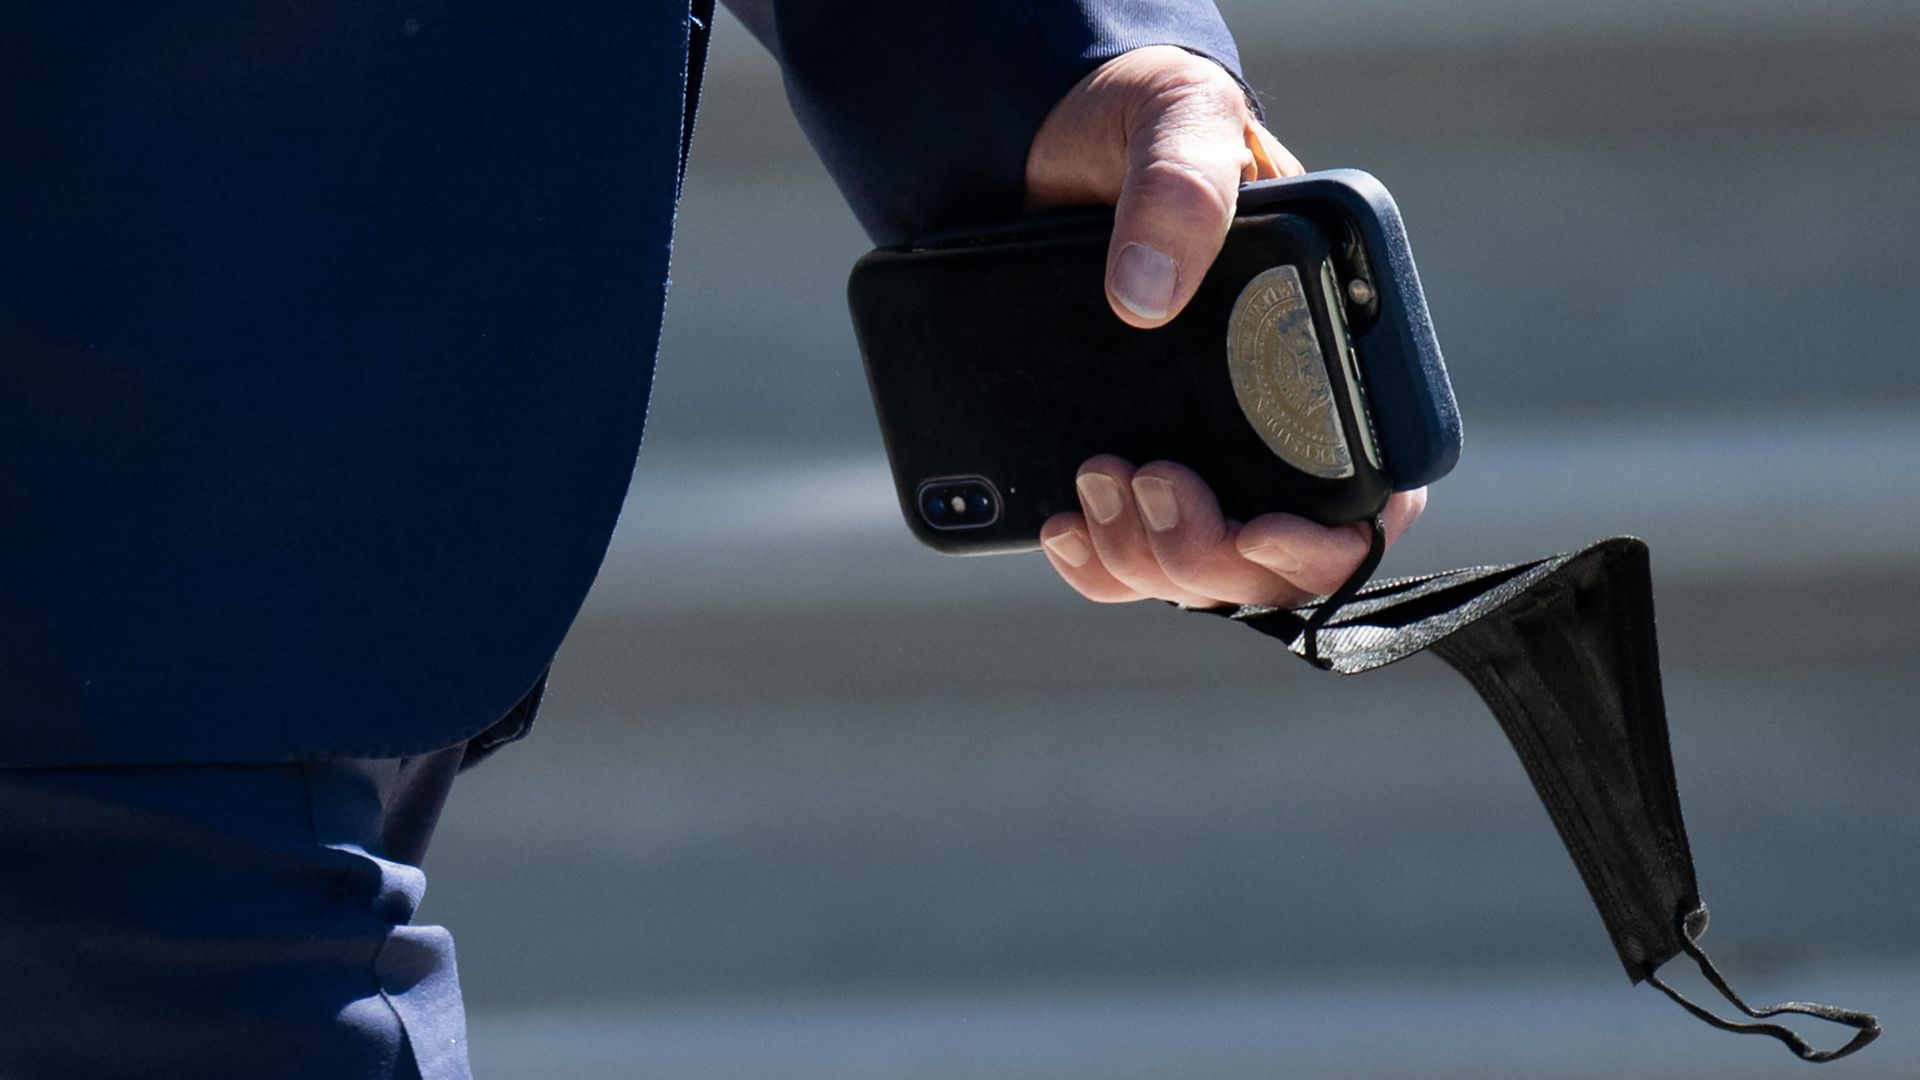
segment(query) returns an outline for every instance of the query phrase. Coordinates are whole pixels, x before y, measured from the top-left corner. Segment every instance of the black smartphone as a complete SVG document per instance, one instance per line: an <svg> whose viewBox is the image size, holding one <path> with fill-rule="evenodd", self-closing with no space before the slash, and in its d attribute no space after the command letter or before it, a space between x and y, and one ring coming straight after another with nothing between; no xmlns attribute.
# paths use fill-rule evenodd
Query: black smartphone
<svg viewBox="0 0 1920 1080"><path fill-rule="evenodd" d="M1073 480L1079 464L1096 453L1114 453L1138 463L1165 459L1188 465L1209 482L1230 518L1284 510L1334 525L1376 514L1393 490L1425 484L1450 468L1459 446L1459 422L1396 212L1384 188L1363 173L1343 172L1246 186L1224 247L1187 308L1166 326L1143 332L1113 315L1103 290L1111 211L1081 211L878 250L859 260L849 281L850 305L904 516L920 540L956 555L1031 550L1047 517L1079 506ZM1397 413L1383 424L1383 403Z"/></svg>

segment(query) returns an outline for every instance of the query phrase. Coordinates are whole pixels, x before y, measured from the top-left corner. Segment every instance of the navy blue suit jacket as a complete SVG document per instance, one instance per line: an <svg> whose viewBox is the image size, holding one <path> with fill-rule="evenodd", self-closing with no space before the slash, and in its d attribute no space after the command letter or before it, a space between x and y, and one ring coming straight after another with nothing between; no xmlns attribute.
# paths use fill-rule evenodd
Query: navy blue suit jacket
<svg viewBox="0 0 1920 1080"><path fill-rule="evenodd" d="M636 459L661 319L689 79L688 6L655 0L372 0L354 5L258 0L12 1L0 7L0 651L0 766L404 755L459 743L509 713L541 678L595 575ZM1232 45L1209 2L785 0L737 4L741 16L783 63L793 107L864 224L878 241L1017 213L1026 147L1048 107L1099 61L1142 43L1178 43L1237 67Z"/></svg>

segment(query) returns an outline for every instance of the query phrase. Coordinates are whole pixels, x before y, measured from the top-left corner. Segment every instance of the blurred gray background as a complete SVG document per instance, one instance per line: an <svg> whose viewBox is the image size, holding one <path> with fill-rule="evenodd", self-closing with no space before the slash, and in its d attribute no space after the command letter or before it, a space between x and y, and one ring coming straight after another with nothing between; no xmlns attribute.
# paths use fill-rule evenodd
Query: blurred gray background
<svg viewBox="0 0 1920 1080"><path fill-rule="evenodd" d="M1254 633L1160 608L1083 605L1035 557L951 561L920 550L899 522L843 304L844 272L867 245L788 115L775 69L734 20L721 20L687 187L649 439L606 571L559 661L537 734L462 781L430 861L426 917L456 932L482 1077L927 1078L1798 1076L1803 1068L1773 1043L1710 1032L1648 988L1629 989L1575 872L1499 730L1461 682L1427 656L1350 682L1315 674ZM1920 436L1920 10L1908 0L1714 0L1710 2L1238 0L1224 5L1277 135L1310 166L1359 165L1387 180L1407 219L1468 427L1466 454L1388 570L1408 572L1538 556L1625 531L1652 543L1675 756L1718 961L1753 1000L1803 996L1880 1010L1891 1031L1878 1047L1822 1075L1920 1074L1920 812L1915 806L1920 680L1920 514L1910 489Z"/></svg>

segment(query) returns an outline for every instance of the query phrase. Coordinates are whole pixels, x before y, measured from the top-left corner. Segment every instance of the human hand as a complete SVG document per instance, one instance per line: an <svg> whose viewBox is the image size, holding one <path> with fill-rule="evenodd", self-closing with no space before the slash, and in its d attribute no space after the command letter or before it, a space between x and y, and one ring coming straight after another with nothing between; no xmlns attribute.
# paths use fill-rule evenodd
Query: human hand
<svg viewBox="0 0 1920 1080"><path fill-rule="evenodd" d="M1143 330L1163 325L1184 309L1226 239L1241 181L1299 175L1302 166L1252 115L1240 86L1216 63L1173 46L1148 46L1107 61L1079 83L1048 113L1031 146L1026 168L1027 204L1032 209L1101 203L1116 207L1106 273L1106 294L1117 318ZM1048 559L1072 588L1097 603L1160 599L1192 606L1251 603L1293 606L1333 591L1357 568L1369 548L1363 526L1328 527L1288 514L1266 514L1243 524L1224 517L1204 480L1179 464L1158 461L1140 467L1105 454L1083 464L1076 480L1084 513L1058 513L1043 525L1040 536ZM1392 495L1382 515L1389 545L1413 523L1426 504L1425 489Z"/></svg>

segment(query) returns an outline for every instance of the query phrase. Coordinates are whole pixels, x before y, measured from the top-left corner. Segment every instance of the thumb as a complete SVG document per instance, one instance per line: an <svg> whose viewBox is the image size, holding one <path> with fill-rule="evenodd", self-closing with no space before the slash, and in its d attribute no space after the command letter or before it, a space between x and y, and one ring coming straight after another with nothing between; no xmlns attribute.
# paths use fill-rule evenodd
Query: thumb
<svg viewBox="0 0 1920 1080"><path fill-rule="evenodd" d="M1163 325L1185 308L1220 249L1233 218L1239 182L1279 172L1269 148L1279 146L1251 119L1239 85L1213 62L1173 49L1179 55L1142 74L1135 108L1127 110L1126 170L1115 206L1115 223L1107 261L1106 292L1115 312L1125 322L1144 329Z"/></svg>

